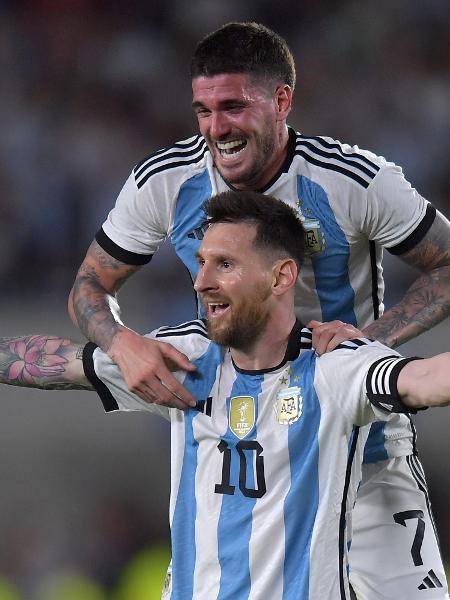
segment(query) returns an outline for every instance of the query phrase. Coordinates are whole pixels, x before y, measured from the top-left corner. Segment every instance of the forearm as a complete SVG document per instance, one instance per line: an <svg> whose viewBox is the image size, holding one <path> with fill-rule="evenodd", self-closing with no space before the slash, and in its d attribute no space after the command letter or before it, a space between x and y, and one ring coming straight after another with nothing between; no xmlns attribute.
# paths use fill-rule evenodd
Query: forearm
<svg viewBox="0 0 450 600"><path fill-rule="evenodd" d="M73 314L82 333L90 340L107 352L110 347L119 327L119 311L115 314L111 308L116 299L96 280L95 276L90 275L84 270L85 275L80 269L71 294Z"/></svg>
<svg viewBox="0 0 450 600"><path fill-rule="evenodd" d="M415 408L445 406L450 405L450 353L442 353L431 358L422 360L415 360L408 363L400 372L397 384L398 391L404 403L408 406Z"/></svg>
<svg viewBox="0 0 450 600"><path fill-rule="evenodd" d="M375 339L390 347L394 348L421 334L434 326L450 315L450 266L442 266L422 275L414 282L400 302L389 310L385 312L383 316L362 331L367 337Z"/></svg>
<svg viewBox="0 0 450 600"><path fill-rule="evenodd" d="M85 259L78 272L69 301L69 312L75 319L80 329L85 336L108 353L115 336L121 327L120 310L115 295L122 285L139 267L127 265L111 257L94 241L89 249Z"/></svg>
<svg viewBox="0 0 450 600"><path fill-rule="evenodd" d="M82 360L83 344L74 343L69 340L47 335L33 335L20 337L0 338L0 383L11 385L52 390L59 390L82 389L91 390L92 386L84 374Z"/></svg>

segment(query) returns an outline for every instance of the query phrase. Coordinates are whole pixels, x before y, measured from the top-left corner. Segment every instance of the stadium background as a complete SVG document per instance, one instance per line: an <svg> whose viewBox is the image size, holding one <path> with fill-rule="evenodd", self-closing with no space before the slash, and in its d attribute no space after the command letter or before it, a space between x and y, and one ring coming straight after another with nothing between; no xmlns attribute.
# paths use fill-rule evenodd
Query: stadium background
<svg viewBox="0 0 450 600"><path fill-rule="evenodd" d="M289 42L297 61L298 83L291 123L306 134L324 134L371 149L402 165L409 180L448 215L450 132L450 18L448 0L382 0L270 2L266 0L153 0L149 2L108 2L104 0L0 1L0 241L0 335L52 332L82 339L65 316L66 296L86 249L134 164L152 151L197 131L190 107L189 57L198 38L228 20L258 20L278 30ZM104 415L96 396L79 392L41 392L2 387L0 435L0 600L151 600L158 597L168 538L169 443L167 426L147 415ZM125 321L142 332L160 324L174 324L192 316L194 307L188 276L178 265L168 246L125 287L121 297ZM450 412L437 410L418 416L419 446L428 477L444 554L450 560L450 472L448 468ZM427 356L448 349L450 320L406 346L405 352ZM415 274L386 257L387 305L399 298Z"/></svg>

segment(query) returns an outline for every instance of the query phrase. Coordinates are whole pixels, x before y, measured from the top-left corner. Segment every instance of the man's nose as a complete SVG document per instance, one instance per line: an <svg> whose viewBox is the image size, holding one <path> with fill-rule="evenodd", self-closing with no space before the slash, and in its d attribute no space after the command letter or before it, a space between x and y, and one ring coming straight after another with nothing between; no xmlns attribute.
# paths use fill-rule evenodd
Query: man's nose
<svg viewBox="0 0 450 600"><path fill-rule="evenodd" d="M205 266L201 266L199 270L194 283L194 287L195 291L201 293L214 288L214 283L213 278L211 274L210 269Z"/></svg>
<svg viewBox="0 0 450 600"><path fill-rule="evenodd" d="M226 115L222 111L218 111L211 114L210 136L214 139L219 140L225 136L230 132L230 127L228 119Z"/></svg>

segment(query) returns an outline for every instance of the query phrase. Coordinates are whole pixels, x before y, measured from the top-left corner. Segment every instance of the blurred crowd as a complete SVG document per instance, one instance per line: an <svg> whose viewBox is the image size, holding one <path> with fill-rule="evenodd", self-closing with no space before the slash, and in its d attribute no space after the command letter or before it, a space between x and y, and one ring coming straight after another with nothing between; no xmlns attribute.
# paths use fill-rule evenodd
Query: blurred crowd
<svg viewBox="0 0 450 600"><path fill-rule="evenodd" d="M2 242L0 279L12 293L36 282L42 288L57 286L66 289L92 237L103 221L134 164L152 151L196 132L190 104L189 57L198 39L227 20L258 20L276 28L288 41L297 59L298 83L291 123L306 134L326 135L370 149L400 164L413 184L439 207L446 209L450 154L449 67L450 16L447 0L379 2L330 0L293 2L197 0L189 4L179 0L154 0L150 2L108 2L104 0L3 0L0 4L0 65L2 76L0 95L0 234Z"/></svg>
<svg viewBox="0 0 450 600"><path fill-rule="evenodd" d="M274 2L267 0L161 0L127 2L100 0L0 0L0 246L0 308L23 296L66 295L86 249L112 205L132 167L147 154L197 132L190 104L189 58L199 38L229 20L257 20L270 26L286 38L296 58L298 79L291 125L308 135L326 135L372 150L401 165L410 181L443 212L450 214L449 189L450 123L450 14L448 0L378 0L303 0ZM63 565L71 562L100 587L92 589L92 600L102 600L114 590L114 600L152 600L155 596L117 590L127 564L156 536L143 515L138 516L113 501L92 514L89 538L67 545L70 560L60 559ZM33 533L14 526L0 544L0 572L21 585L26 598L42 600L90 600L86 586L78 596L37 585L47 564L54 568L59 561L33 552ZM139 284L142 297L155 292L155 277L177 298L163 320L177 323L186 289L178 291L173 254L165 249L159 261L152 262ZM402 275L388 278L388 296L394 297L406 283ZM3 592L0 580L0 600L19 600L12 589ZM84 585L74 576L69 585Z"/></svg>

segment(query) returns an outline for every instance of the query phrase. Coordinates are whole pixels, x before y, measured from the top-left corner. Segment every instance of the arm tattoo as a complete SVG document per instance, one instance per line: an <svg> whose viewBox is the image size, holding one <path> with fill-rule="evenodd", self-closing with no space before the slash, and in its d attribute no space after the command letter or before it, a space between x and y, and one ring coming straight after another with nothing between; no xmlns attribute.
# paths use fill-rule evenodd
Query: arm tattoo
<svg viewBox="0 0 450 600"><path fill-rule="evenodd" d="M0 338L0 383L17 386L54 390L92 389L91 385L85 376L81 361L82 357L83 345L78 345L68 340L46 335L34 335L22 337Z"/></svg>
<svg viewBox="0 0 450 600"><path fill-rule="evenodd" d="M435 221L424 239L413 249L401 256L406 263L421 270L422 274L415 280L401 301L389 310L379 319L363 330L365 334L382 342L391 347L395 347L402 344L426 331L450 315L450 225L446 219L438 213Z"/></svg>
<svg viewBox="0 0 450 600"><path fill-rule="evenodd" d="M114 337L118 330L118 323L111 309L110 302L111 296L117 292L130 275L137 271L139 267L127 265L111 257L103 251L94 241L88 252L88 256L93 260L95 266L92 266L91 261L85 260L79 270L73 288L73 307L80 329L87 338L101 347L104 351L108 351ZM102 282L102 274L106 274L114 284L111 290L106 289Z"/></svg>

